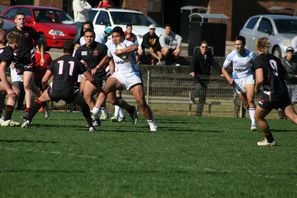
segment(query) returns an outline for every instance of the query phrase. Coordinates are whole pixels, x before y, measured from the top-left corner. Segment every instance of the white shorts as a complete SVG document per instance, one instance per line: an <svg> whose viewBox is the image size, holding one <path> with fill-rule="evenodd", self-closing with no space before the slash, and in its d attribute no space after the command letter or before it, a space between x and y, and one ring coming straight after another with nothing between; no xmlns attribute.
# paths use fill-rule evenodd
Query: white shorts
<svg viewBox="0 0 297 198"><path fill-rule="evenodd" d="M113 77L120 81L121 84L128 90L133 86L137 84L142 84L142 79L141 81L140 73L138 72L122 73L116 71L116 72L113 73L111 77Z"/></svg>
<svg viewBox="0 0 297 198"><path fill-rule="evenodd" d="M249 75L247 76L242 78L236 79L234 79L234 83L233 86L237 94L244 93L246 92L245 87L245 85L250 84L255 84L254 80L253 75Z"/></svg>

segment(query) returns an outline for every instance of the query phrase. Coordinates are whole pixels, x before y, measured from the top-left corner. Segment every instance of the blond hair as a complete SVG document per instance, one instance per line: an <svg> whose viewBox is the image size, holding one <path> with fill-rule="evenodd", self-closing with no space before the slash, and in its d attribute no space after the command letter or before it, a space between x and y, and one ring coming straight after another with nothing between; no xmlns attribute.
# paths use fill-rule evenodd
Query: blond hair
<svg viewBox="0 0 297 198"><path fill-rule="evenodd" d="M7 38L8 43L11 44L15 42L19 39L20 35L19 33L15 31L12 31L8 33L6 38Z"/></svg>
<svg viewBox="0 0 297 198"><path fill-rule="evenodd" d="M268 38L266 37L263 37L259 38L256 42L256 50L262 53L268 53L271 46L271 44Z"/></svg>

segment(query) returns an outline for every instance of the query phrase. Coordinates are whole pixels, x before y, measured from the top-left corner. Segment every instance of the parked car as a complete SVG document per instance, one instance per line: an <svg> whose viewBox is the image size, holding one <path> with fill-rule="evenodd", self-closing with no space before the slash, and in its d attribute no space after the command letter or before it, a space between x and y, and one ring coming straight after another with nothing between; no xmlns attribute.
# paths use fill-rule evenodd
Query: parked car
<svg viewBox="0 0 297 198"><path fill-rule="evenodd" d="M250 50L255 51L256 49L255 44L256 46L256 40L261 37L268 37L272 45L271 49L271 53L279 58L285 56L285 50L291 43L292 38L297 34L297 16L279 15L257 15L249 18L241 30L240 35L246 37L246 47Z"/></svg>
<svg viewBox="0 0 297 198"><path fill-rule="evenodd" d="M76 32L76 26L73 19L64 11L60 9L52 7L39 6L23 5L19 5L17 6L12 6L2 11L1 16L5 19L11 22L14 22L14 17L17 12L23 12L26 16L26 25L33 27L46 41L47 47L62 48L64 41L68 39L74 40Z"/></svg>
<svg viewBox="0 0 297 198"><path fill-rule="evenodd" d="M0 16L0 28L2 28L6 30L8 30L14 27L15 25L15 24L11 22L1 18Z"/></svg>
<svg viewBox="0 0 297 198"><path fill-rule="evenodd" d="M113 27L118 26L122 27L125 32L125 29L127 24L132 24L133 26L133 32L137 37L139 44L141 45L143 39L143 35L147 33L149 30L149 25L153 24L156 25L156 33L159 37L164 30L164 28L160 27L158 27L157 23L151 18L147 16L143 13L139 11L126 9L108 8L109 9L101 8L94 8L89 11L89 21L93 23L95 32L98 33L104 30L106 26L110 26Z"/></svg>

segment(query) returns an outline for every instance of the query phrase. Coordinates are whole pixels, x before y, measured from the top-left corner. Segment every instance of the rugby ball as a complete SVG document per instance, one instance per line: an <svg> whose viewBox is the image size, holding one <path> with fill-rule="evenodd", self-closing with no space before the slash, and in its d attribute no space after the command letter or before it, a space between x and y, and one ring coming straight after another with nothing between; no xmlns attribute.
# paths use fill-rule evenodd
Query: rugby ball
<svg viewBox="0 0 297 198"><path fill-rule="evenodd" d="M116 45L116 49L123 49L127 47L124 43L118 43L120 44ZM120 58L123 59L127 59L128 58L127 54L123 53L125 54L116 55Z"/></svg>

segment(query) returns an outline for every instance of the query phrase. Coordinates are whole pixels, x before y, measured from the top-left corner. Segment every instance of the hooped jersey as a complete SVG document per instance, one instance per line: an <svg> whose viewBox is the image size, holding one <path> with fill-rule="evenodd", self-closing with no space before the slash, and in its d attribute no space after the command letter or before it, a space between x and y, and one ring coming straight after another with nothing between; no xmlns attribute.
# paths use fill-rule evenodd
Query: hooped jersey
<svg viewBox="0 0 297 198"><path fill-rule="evenodd" d="M224 62L223 67L225 68L230 64L234 65L233 66L232 78L235 79L237 79L245 77L252 74L252 65L253 65L252 61L254 61L256 57L256 54L253 52L248 51L250 50L244 49L243 55L239 54L235 48L231 53L228 54Z"/></svg>

